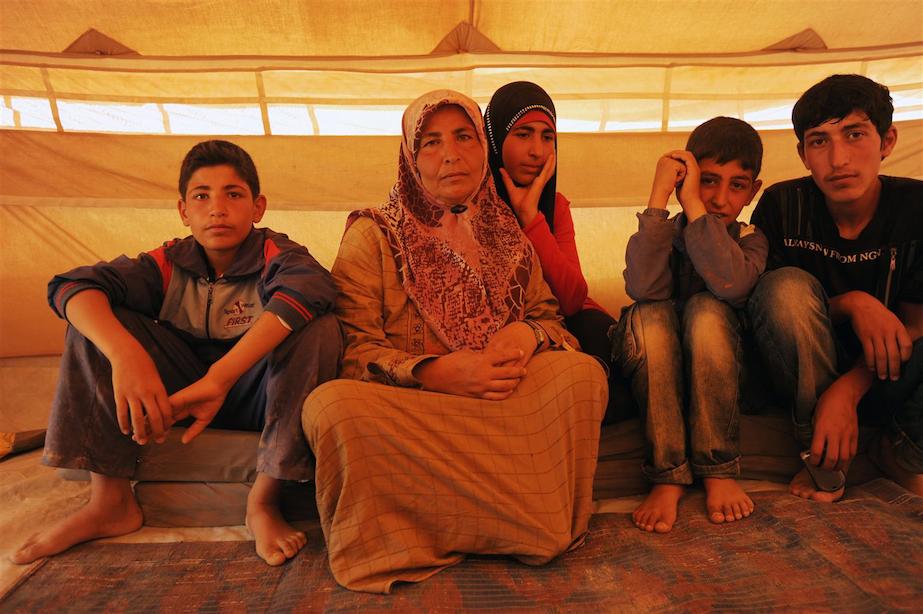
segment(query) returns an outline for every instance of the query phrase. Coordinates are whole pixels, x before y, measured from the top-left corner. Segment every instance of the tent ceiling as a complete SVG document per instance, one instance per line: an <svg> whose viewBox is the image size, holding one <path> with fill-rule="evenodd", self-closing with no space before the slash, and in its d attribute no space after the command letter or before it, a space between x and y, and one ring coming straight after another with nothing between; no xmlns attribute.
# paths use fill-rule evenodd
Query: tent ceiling
<svg viewBox="0 0 923 614"><path fill-rule="evenodd" d="M738 0L730 1L702 0L455 0L219 0L1 0L0 5L0 49L44 53L60 53L91 27L144 56L414 56L430 54L460 22L468 22L504 52L523 53L636 54L703 54L751 52L766 48L811 27L831 50L899 44L923 41L923 4L918 0Z"/></svg>
<svg viewBox="0 0 923 614"><path fill-rule="evenodd" d="M785 128L788 106L806 87L834 72L859 72L888 85L898 98L898 120L918 117L923 109L923 6L922 0L707 1L618 0L613 2L517 0L290 1L82 0L0 0L0 113L5 127L70 131L97 130L71 114L116 114L111 131L131 131L142 122L154 127L137 132L223 134L339 134L324 116L334 108L368 112L365 123L380 121L374 113L394 114L423 91L446 87L465 92L484 104L497 87L512 80L531 80L543 85L557 102L562 131L685 130L714 114L740 116L762 129ZM187 126L187 114L205 114L224 127ZM103 108L107 105L136 105L127 111ZM221 105L236 107L223 120ZM98 106L85 111L84 101ZM175 105L197 105L195 111Z"/></svg>

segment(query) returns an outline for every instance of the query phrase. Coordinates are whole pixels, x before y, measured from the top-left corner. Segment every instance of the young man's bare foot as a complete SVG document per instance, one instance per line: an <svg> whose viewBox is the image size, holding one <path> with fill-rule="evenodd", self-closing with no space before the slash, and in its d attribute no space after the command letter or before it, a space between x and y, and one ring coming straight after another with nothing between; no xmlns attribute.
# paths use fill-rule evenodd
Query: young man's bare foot
<svg viewBox="0 0 923 614"><path fill-rule="evenodd" d="M633 513L633 522L639 529L651 532L665 533L670 531L675 523L677 516L678 503L685 491L685 486L678 484L655 484L646 498L642 503Z"/></svg>
<svg viewBox="0 0 923 614"><path fill-rule="evenodd" d="M87 504L48 529L32 536L9 557L12 562L18 564L28 564L40 558L57 554L77 544L98 538L119 536L139 530L143 523L143 516L135 498L128 479L109 477L91 473L91 496Z"/></svg>
<svg viewBox="0 0 923 614"><path fill-rule="evenodd" d="M248 497L246 521L247 526L255 538L257 554L269 565L278 566L296 555L307 543L306 535L286 522L282 516L279 507L279 496L281 482L260 472Z"/></svg>
<svg viewBox="0 0 923 614"><path fill-rule="evenodd" d="M705 477L703 481L706 492L706 507L708 519L712 522L717 524L739 520L749 516L754 511L754 503L734 478Z"/></svg>
<svg viewBox="0 0 923 614"><path fill-rule="evenodd" d="M923 496L923 474L913 473L898 465L894 453L893 444L884 433L869 446L869 457L877 467L891 479L912 493Z"/></svg>
<svg viewBox="0 0 923 614"><path fill-rule="evenodd" d="M793 494L802 498L814 500L820 502L834 502L840 500L843 496L845 492L845 486L839 490L831 492L819 491L806 468L802 468L790 482L790 492Z"/></svg>

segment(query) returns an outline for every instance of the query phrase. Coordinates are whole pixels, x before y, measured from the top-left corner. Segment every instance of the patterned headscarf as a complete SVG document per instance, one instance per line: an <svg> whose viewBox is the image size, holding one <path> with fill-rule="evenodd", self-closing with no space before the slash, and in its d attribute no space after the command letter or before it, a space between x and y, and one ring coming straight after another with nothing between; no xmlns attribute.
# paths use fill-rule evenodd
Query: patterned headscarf
<svg viewBox="0 0 923 614"><path fill-rule="evenodd" d="M464 203L470 206L465 218L478 245L478 262L470 262L435 232L444 216L454 215L423 186L415 161L424 126L433 113L447 105L456 105L470 118L486 156L486 140L479 108L475 102L462 94L449 90L437 90L422 96L409 105L403 116L403 137L399 160L398 179L386 204L379 208L354 212L350 217L365 216L375 220L388 239L404 289L441 341L452 350L484 348L496 332L508 323L522 319L525 309L525 293L531 269L532 248L523 235L510 209L499 197L484 163L479 185Z"/></svg>
<svg viewBox="0 0 923 614"><path fill-rule="evenodd" d="M556 128L556 111L552 100L545 90L533 83L525 81L520 81L506 84L495 92L485 111L485 121L489 147L488 161L498 194L508 205L510 200L499 171L503 165L502 154L503 144L513 126L528 114L538 112L548 119L552 128ZM543 214L551 230L553 231L555 201L556 197L556 167L554 173L543 188L538 207Z"/></svg>

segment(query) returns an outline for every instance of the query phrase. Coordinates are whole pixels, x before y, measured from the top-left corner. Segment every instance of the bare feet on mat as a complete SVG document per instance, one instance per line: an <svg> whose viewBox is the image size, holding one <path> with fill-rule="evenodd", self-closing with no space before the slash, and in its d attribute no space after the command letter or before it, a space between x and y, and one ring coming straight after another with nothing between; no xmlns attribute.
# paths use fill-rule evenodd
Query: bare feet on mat
<svg viewBox="0 0 923 614"><path fill-rule="evenodd" d="M837 491L827 492L818 490L812 478L807 469L802 468L795 476L790 483L790 492L793 494L802 498L814 500L820 502L835 502L841 499L845 492L845 486Z"/></svg>
<svg viewBox="0 0 923 614"><path fill-rule="evenodd" d="M296 555L307 543L307 537L303 532L296 529L283 519L279 507L279 496L280 482L264 474L258 474L257 479L248 497L246 521L246 525L253 535L256 543L256 552L266 563L272 566L281 565Z"/></svg>
<svg viewBox="0 0 923 614"><path fill-rule="evenodd" d="M749 516L754 511L754 504L750 497L746 494L738 482L732 478L707 477L703 479L706 492L706 507L708 519L712 522L717 524L737 521Z"/></svg>
<svg viewBox="0 0 923 614"><path fill-rule="evenodd" d="M677 517L678 504L685 491L685 486L678 484L655 484L644 501L633 513L633 522L639 529L650 532L666 533L672 529Z"/></svg>
<svg viewBox="0 0 923 614"><path fill-rule="evenodd" d="M879 438L874 441L869 448L869 456L875 465L892 480L914 494L923 496L923 474L913 473L898 465L895 457L893 444L888 438L886 434L882 434Z"/></svg>
<svg viewBox="0 0 923 614"><path fill-rule="evenodd" d="M40 558L60 553L77 544L99 538L123 535L139 530L143 523L143 516L127 479L114 478L92 474L91 481L91 497L87 504L48 529L32 536L9 557L12 562L18 564L28 564Z"/></svg>

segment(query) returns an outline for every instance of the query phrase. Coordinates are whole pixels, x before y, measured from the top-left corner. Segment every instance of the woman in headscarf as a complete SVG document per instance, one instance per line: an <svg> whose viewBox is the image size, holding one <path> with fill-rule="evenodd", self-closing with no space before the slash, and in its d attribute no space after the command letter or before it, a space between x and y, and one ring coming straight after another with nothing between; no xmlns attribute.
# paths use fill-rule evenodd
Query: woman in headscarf
<svg viewBox="0 0 923 614"><path fill-rule="evenodd" d="M568 200L556 190L556 115L554 103L544 89L531 82L521 81L507 84L496 91L484 113L489 149L489 164L499 195L513 211L524 233L534 247L540 260L544 277L558 301L568 329L575 335L584 351L596 356L609 366L611 359L611 345L608 339L608 328L616 322L599 304L589 298L576 247L574 227Z"/></svg>
<svg viewBox="0 0 923 614"><path fill-rule="evenodd" d="M395 581L420 581L472 553L513 555L527 564L542 564L582 542L592 510L592 489L601 420L607 396L605 376L597 362L581 353L566 350L576 344L557 317L557 304L541 275L538 260L508 207L498 198L486 165L486 142L478 105L458 92L439 90L420 97L405 110L397 181L385 206L351 213L332 272L339 288L337 312L348 334L342 378L316 389L304 404L303 427L316 459L317 502L333 574L341 585L354 590L387 593Z"/></svg>

